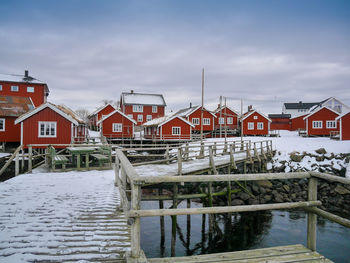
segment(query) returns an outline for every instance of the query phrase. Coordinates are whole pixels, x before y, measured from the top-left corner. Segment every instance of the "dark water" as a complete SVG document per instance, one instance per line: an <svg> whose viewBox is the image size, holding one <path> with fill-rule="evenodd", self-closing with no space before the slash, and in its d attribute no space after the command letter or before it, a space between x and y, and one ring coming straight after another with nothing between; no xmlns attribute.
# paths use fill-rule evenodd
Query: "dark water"
<svg viewBox="0 0 350 263"><path fill-rule="evenodd" d="M188 225L187 216L177 216L178 223L176 241L176 256L180 256L224 252L298 244L306 246L307 234L307 215L302 211L270 211L266 212L260 212L235 214L230 218L226 215L215 215L211 229L209 229L208 222L208 215L205 215L205 225L203 228L203 215L192 215L190 218L190 224ZM350 262L350 229L331 222L322 218L318 217L317 232L317 251L321 254L335 262ZM141 246L147 257L167 257L171 256L171 219L169 216L165 218L165 240L163 246L161 242L160 217L141 218ZM158 202L142 202L142 209L158 208ZM202 207L200 203L191 203L191 207ZM165 209L170 206L171 202L164 202ZM187 203L183 202L178 207L185 207ZM190 228L189 232L186 230Z"/></svg>

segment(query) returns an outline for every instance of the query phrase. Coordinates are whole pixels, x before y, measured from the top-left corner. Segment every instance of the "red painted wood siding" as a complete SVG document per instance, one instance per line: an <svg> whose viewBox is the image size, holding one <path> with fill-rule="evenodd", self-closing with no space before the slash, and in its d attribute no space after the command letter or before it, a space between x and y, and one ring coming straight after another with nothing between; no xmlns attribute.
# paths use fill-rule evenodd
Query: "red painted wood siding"
<svg viewBox="0 0 350 263"><path fill-rule="evenodd" d="M342 117L340 121L341 121L341 139L344 140L350 140L350 112Z"/></svg>
<svg viewBox="0 0 350 263"><path fill-rule="evenodd" d="M25 147L30 144L71 144L71 122L54 111L49 108L46 108L41 111L23 121L23 144ZM39 138L39 121L45 121L56 122L57 129L56 138Z"/></svg>
<svg viewBox="0 0 350 263"><path fill-rule="evenodd" d="M227 126L228 129L236 129L238 126L238 117L236 113L227 108L226 109L226 114L228 115L225 115L225 109L222 109L222 118L224 118L224 122L225 124L221 126L223 127ZM218 117L216 118L214 118L214 124L216 129L219 129L220 127L219 121L220 115L220 111L214 114ZM233 123L231 124L227 124L227 118L228 118L231 117L233 118Z"/></svg>
<svg viewBox="0 0 350 263"><path fill-rule="evenodd" d="M191 129L193 130L191 131L200 131L201 129L201 108L200 108L196 110L196 111L189 115L187 120L191 123L193 124L192 118L199 118L199 124L194 126L196 127ZM209 112L207 111L203 111L203 118L210 118L210 125L203 125L203 131L207 132L209 131L213 131L215 123L214 122L215 117Z"/></svg>
<svg viewBox="0 0 350 263"><path fill-rule="evenodd" d="M324 135L329 136L331 131L339 131L339 125L335 128L330 129L326 127L326 121L334 121L337 116L338 118L338 115L325 107L317 112L306 119L307 133L309 135L315 135L319 136ZM312 121L322 121L322 128L312 128Z"/></svg>
<svg viewBox="0 0 350 263"><path fill-rule="evenodd" d="M114 109L111 105L107 105L106 107L97 113L97 121L101 120L102 119L102 115L106 116L107 115L113 112L114 110L115 112L115 107Z"/></svg>
<svg viewBox="0 0 350 263"><path fill-rule="evenodd" d="M102 124L102 135L108 138L133 138L133 128L134 124L129 120L120 114L120 113L116 112L111 116L103 121ZM113 123L122 123L122 132L113 132Z"/></svg>
<svg viewBox="0 0 350 263"><path fill-rule="evenodd" d="M159 131L159 135L157 135L156 127L146 127L151 130L151 135L147 132L145 132L145 138L150 139L159 139L166 140L173 139L190 140L191 138L191 126L182 120L178 118L174 118L174 119L161 126ZM181 134L179 135L172 135L172 127L180 127L181 129ZM146 129L146 131L150 131L148 130Z"/></svg>
<svg viewBox="0 0 350 263"><path fill-rule="evenodd" d="M272 122L270 124L270 130L290 130L291 128L291 123L290 118L270 118Z"/></svg>
<svg viewBox="0 0 350 263"><path fill-rule="evenodd" d="M0 91L0 95L8 96L29 97L31 98L35 107L37 107L46 102L45 87L45 85L43 84L20 83L12 82L6 82L0 81L0 85L2 85L2 90ZM18 86L20 91L16 92L11 91L11 86ZM34 93L28 92L27 91L27 87L34 87Z"/></svg>
<svg viewBox="0 0 350 263"><path fill-rule="evenodd" d="M243 135L268 135L269 133L269 122L266 118L259 114L259 113L256 112L254 113L245 119L243 121ZM252 130L248 130L248 124L249 122L253 122L254 124L254 129ZM263 124L263 128L262 130L258 130L257 128L257 124L258 122L262 122ZM254 119L254 116L258 117L256 118L258 119Z"/></svg>
<svg viewBox="0 0 350 263"><path fill-rule="evenodd" d="M15 121L17 117L0 117L0 119L5 119L5 131L0 131L0 142L20 142L20 124L15 125L14 122Z"/></svg>
<svg viewBox="0 0 350 263"><path fill-rule="evenodd" d="M306 124L305 120L302 119L307 115L303 115L292 119L291 120L291 131L295 131L299 129L305 130L306 128Z"/></svg>
<svg viewBox="0 0 350 263"><path fill-rule="evenodd" d="M138 126L143 124L143 123L147 122L147 115L151 115L152 116L152 120L156 118L163 117L164 117L165 107L163 106L157 106L157 113L152 113L152 106L150 105L144 105L143 108L143 112L133 112L133 105L127 105L123 106L122 104L122 111L127 115L133 114L132 118L136 121ZM139 115L142 114L143 116L143 121L141 122L139 122L137 116Z"/></svg>

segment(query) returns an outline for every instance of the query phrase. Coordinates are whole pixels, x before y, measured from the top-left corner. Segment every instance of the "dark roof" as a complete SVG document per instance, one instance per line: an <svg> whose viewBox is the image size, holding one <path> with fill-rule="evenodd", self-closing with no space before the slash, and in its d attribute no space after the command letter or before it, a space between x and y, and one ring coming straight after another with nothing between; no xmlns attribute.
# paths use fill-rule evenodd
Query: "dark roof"
<svg viewBox="0 0 350 263"><path fill-rule="evenodd" d="M284 103L285 108L288 109L309 109L314 106L316 105L320 105L320 102L316 102L308 103L299 102L297 103Z"/></svg>
<svg viewBox="0 0 350 263"><path fill-rule="evenodd" d="M34 107L34 106L31 99L27 97L7 96L1 96L0 94L0 116L15 117L21 116L23 114L35 108Z"/></svg>
<svg viewBox="0 0 350 263"><path fill-rule="evenodd" d="M291 118L291 114L285 114L281 113L283 114L269 114L268 117L271 118Z"/></svg>

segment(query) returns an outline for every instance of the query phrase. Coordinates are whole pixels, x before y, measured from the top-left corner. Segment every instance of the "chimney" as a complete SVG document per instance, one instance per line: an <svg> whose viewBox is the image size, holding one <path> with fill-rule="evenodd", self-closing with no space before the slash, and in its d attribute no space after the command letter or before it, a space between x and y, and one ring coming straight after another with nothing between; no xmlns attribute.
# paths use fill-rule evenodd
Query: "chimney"
<svg viewBox="0 0 350 263"><path fill-rule="evenodd" d="M134 90L131 90L131 94L135 93L134 92Z"/></svg>
<svg viewBox="0 0 350 263"><path fill-rule="evenodd" d="M190 108L192 108L192 102L190 102Z"/></svg>
<svg viewBox="0 0 350 263"><path fill-rule="evenodd" d="M253 108L252 104L251 106L250 104L248 107L248 112L250 112Z"/></svg>
<svg viewBox="0 0 350 263"><path fill-rule="evenodd" d="M27 78L29 77L29 71L27 70L25 70L24 77Z"/></svg>
<svg viewBox="0 0 350 263"><path fill-rule="evenodd" d="M299 101L300 106L302 103L302 101Z"/></svg>

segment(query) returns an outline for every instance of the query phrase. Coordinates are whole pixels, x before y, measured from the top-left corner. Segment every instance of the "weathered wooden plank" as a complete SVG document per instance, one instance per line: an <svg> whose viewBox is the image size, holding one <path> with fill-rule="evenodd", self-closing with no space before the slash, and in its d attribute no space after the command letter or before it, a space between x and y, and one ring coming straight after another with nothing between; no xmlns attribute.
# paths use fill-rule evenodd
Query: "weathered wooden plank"
<svg viewBox="0 0 350 263"><path fill-rule="evenodd" d="M304 209L308 212L311 212L323 217L331 221L342 225L346 227L350 228L350 220L346 219L328 212L318 208L312 207L314 208L306 208Z"/></svg>
<svg viewBox="0 0 350 263"><path fill-rule="evenodd" d="M339 182L345 184L350 184L350 180L349 178L339 177L341 176L336 176L324 173L316 172L312 172L312 171L310 172L311 176L315 177L329 181Z"/></svg>
<svg viewBox="0 0 350 263"><path fill-rule="evenodd" d="M183 215L202 214L228 213L235 212L246 212L267 210L286 209L301 208L313 206L317 206L323 204L319 201L309 201L305 202L293 202L289 203L267 204L254 205L232 206L215 207L195 208L191 208L189 209L185 208L179 209L181 208L175 209L161 209L139 210L135 210L134 208L126 214L130 217L140 217L163 216Z"/></svg>

